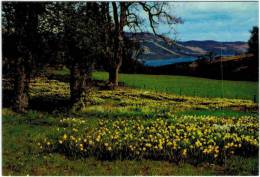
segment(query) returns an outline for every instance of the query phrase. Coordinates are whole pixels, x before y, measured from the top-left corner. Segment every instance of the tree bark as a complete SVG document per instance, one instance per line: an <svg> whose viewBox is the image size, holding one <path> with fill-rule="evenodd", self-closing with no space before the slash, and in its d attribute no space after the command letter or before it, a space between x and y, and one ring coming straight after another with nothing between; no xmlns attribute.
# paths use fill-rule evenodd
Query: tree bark
<svg viewBox="0 0 260 177"><path fill-rule="evenodd" d="M111 89L113 89L118 86L119 73L119 69L120 67L118 64L117 66L110 69L109 74L109 84L111 87Z"/></svg>
<svg viewBox="0 0 260 177"><path fill-rule="evenodd" d="M120 2L120 17L118 14L118 7L116 3L114 2L112 2L113 11L113 15L115 24L115 28L114 33L116 37L114 37L113 44L113 51L114 55L112 59L112 65L109 71L109 85L112 90L118 86L118 78L119 70L122 64L122 59L124 43L123 38L124 38L123 33L123 29L126 23L126 3L124 2Z"/></svg>
<svg viewBox="0 0 260 177"><path fill-rule="evenodd" d="M19 112L25 112L27 107L28 107L29 93L28 94L29 88L29 75L26 71L26 69L25 65L21 64L18 62L15 69L16 71L14 81L14 102L13 107L14 111Z"/></svg>
<svg viewBox="0 0 260 177"><path fill-rule="evenodd" d="M70 97L71 95L70 100L72 105L78 101L80 97L80 90L79 92L80 85L79 80L80 76L80 72L78 67L77 65L73 65L71 68L70 79Z"/></svg>
<svg viewBox="0 0 260 177"><path fill-rule="evenodd" d="M75 64L71 67L70 86L70 91L71 97L70 99L72 106L79 101L82 96L83 92L87 93L91 87L91 73L89 68L85 68L79 65L80 64Z"/></svg>

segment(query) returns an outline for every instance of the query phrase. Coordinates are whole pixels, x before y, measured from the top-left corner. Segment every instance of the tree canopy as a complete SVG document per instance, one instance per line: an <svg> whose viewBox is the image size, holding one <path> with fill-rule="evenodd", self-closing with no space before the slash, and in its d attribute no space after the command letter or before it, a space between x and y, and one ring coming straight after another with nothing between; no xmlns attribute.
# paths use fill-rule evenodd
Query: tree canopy
<svg viewBox="0 0 260 177"><path fill-rule="evenodd" d="M81 96L88 92L91 85L91 74L94 64L103 64L109 73L109 79L108 84L115 88L118 84L118 74L122 63L129 63L128 58L136 57L141 52L140 45L135 41L128 40L125 34L125 29L136 31L142 31L142 27L147 24L155 35L167 39L157 31L159 23L165 23L169 25L169 29L178 23L182 23L181 19L171 15L166 2L43 2L3 2L3 43L4 65L6 70L13 68L16 74L14 77L15 92L14 101L16 106L20 111L24 111L28 104L28 89L32 72L38 67L42 67L46 65L54 66L59 65L65 65L70 71L70 81L71 101L72 105L80 100ZM10 68L10 64L15 66Z"/></svg>
<svg viewBox="0 0 260 177"><path fill-rule="evenodd" d="M258 61L259 53L259 30L257 26L254 26L250 32L251 32L251 36L248 42L249 47L248 49L248 53L250 53L254 54L254 55L257 59Z"/></svg>

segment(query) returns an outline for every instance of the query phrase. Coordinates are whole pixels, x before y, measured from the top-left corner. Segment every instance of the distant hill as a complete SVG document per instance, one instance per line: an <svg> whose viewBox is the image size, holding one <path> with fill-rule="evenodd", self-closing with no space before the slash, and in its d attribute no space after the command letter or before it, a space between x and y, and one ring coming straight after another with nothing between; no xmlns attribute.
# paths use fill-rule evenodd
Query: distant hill
<svg viewBox="0 0 260 177"><path fill-rule="evenodd" d="M196 40L188 41L179 41L175 42L170 39L167 39L167 42L151 33L126 33L127 36L135 40L139 40L143 48L144 52L138 59L145 60L157 60L173 58L190 57L196 57L202 55L204 55L209 52L213 52L217 55L229 55L227 56L235 55L239 55L244 53L247 51L248 47L247 43L239 41L235 42L220 42L211 40L201 41L194 41Z"/></svg>

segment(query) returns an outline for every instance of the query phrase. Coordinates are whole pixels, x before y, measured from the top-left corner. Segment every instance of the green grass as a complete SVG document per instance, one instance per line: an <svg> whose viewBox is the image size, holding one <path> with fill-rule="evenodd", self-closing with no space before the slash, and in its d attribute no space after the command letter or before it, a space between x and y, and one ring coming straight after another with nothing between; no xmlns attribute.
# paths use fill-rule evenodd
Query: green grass
<svg viewBox="0 0 260 177"><path fill-rule="evenodd" d="M187 164L182 164L178 165L165 161L155 161L151 160L133 161L128 160L102 161L94 158L80 159L71 159L63 155L55 153L49 154L40 152L36 144L36 139L40 136L38 135L50 134L56 127L60 118L57 116L44 114L39 112L28 112L27 114L21 115L15 114L8 109L3 109L3 174L8 175L83 175L161 175L214 175L215 173L211 167L197 167ZM51 125L39 124L33 124L36 122L40 122L44 119L45 122L47 122ZM94 125L97 120L95 119L88 120ZM56 123L52 121L56 119Z"/></svg>
<svg viewBox="0 0 260 177"><path fill-rule="evenodd" d="M66 67L62 67L61 69L57 69L47 68L48 69L45 68L44 70L51 74L62 76L65 76L70 74L70 70Z"/></svg>
<svg viewBox="0 0 260 177"><path fill-rule="evenodd" d="M91 99L93 102L80 112L52 113L48 113L41 111L30 111L24 114L18 114L14 113L8 108L4 108L2 112L3 140L3 156L2 167L4 175L101 175L250 175L258 173L258 157L234 157L227 160L224 166L205 164L200 164L196 166L186 163L177 164L166 161L144 160L124 160L102 161L92 157L84 159L72 159L62 154L54 153L45 153L41 151L37 145L38 139L49 135L55 135L56 129L60 128L59 121L64 118L72 117L86 120L89 127L96 127L99 119L110 119L114 120L121 119L147 119L147 116L153 115L151 120L158 115L165 116L174 114L178 115L192 115L233 116L251 115L256 116L257 105L249 101L222 99L215 99L184 97L168 94L158 93L135 89L124 88L113 91L104 90L95 92ZM54 81L48 81L41 79L32 83L31 94L32 98L39 98L37 104L41 107L43 101L53 104L49 101L62 97L67 98L69 95L69 84L64 82ZM163 76L136 75L127 75L123 74L119 76L128 84L127 80L136 80L136 83L153 83L151 78L156 77L163 78ZM106 79L107 73L98 72L93 74L96 79ZM166 76L164 80L174 80L175 76ZM54 74L66 75L67 71L62 71ZM226 109L220 109L221 105ZM143 78L140 76L144 76L143 80L137 80Z"/></svg>
<svg viewBox="0 0 260 177"><path fill-rule="evenodd" d="M231 81L223 80L223 93L222 90L222 81L220 80L207 79L203 78L182 76L158 75L133 74L119 74L119 80L127 85L132 87L153 90L160 92L173 93L179 95L195 96L206 97L218 97L231 98L248 99L253 100L255 95L258 101L258 82L236 81ZM93 77L98 80L108 80L108 73L104 72L94 72Z"/></svg>
<svg viewBox="0 0 260 177"><path fill-rule="evenodd" d="M250 175L258 173L258 157L252 157L248 158L242 157L234 157L228 160L227 161L225 166L212 165L202 164L195 166L185 163L177 164L166 161L144 160L120 160L104 161L91 157L84 159L77 158L77 159L70 158L64 155L56 153L44 153L40 151L36 144L36 141L39 136L43 136L47 134L51 134L54 129L56 129L59 121L64 115L51 115L46 113L31 111L23 115L14 113L9 109L3 109L3 175L80 175L89 176L100 175L114 175L112 176L122 175L186 175ZM89 124L95 125L98 119L88 119Z"/></svg>
<svg viewBox="0 0 260 177"><path fill-rule="evenodd" d="M200 116L205 115L209 116L224 117L222 116L229 117L233 117L250 116L256 116L259 114L255 112L249 112L235 111L227 109L222 109L224 110L188 110L177 112L176 115L193 115Z"/></svg>

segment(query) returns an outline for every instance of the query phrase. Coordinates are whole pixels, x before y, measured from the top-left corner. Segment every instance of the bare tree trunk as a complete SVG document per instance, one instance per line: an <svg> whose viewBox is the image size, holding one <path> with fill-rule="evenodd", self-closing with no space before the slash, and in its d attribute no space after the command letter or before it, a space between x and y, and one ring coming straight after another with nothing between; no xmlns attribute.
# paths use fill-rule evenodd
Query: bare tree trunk
<svg viewBox="0 0 260 177"><path fill-rule="evenodd" d="M111 89L113 89L118 86L119 72L120 65L117 65L117 66L110 69L109 74L109 83L111 87Z"/></svg>
<svg viewBox="0 0 260 177"><path fill-rule="evenodd" d="M125 25L126 21L126 6L125 2L120 2L120 3L119 8L117 5L115 2L112 2L113 11L115 26L115 36L113 43L113 52L114 54L112 64L113 62L111 69L110 67L109 76L109 82L110 88L114 89L115 88L118 86L118 73L120 68L122 64L122 59L124 43L123 38L124 38L123 33L123 29ZM118 7L119 9L120 7L120 15L119 17L118 11Z"/></svg>
<svg viewBox="0 0 260 177"><path fill-rule="evenodd" d="M84 92L87 93L91 87L91 72L89 72L89 68L85 68L81 66L78 65L80 64L75 64L71 67L71 71L70 84L71 104L73 105L79 101L81 97Z"/></svg>
<svg viewBox="0 0 260 177"><path fill-rule="evenodd" d="M27 107L28 107L29 93L28 94L29 88L29 75L26 71L26 67L23 64L19 64L19 61L16 66L16 71L14 81L14 100L13 109L18 112L25 112Z"/></svg>
<svg viewBox="0 0 260 177"><path fill-rule="evenodd" d="M77 65L73 65L71 68L70 81L70 96L71 94L70 100L72 105L78 101L79 101L80 97L80 82L79 84L80 72L79 67Z"/></svg>

